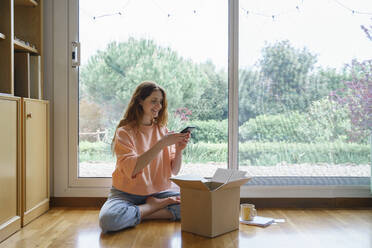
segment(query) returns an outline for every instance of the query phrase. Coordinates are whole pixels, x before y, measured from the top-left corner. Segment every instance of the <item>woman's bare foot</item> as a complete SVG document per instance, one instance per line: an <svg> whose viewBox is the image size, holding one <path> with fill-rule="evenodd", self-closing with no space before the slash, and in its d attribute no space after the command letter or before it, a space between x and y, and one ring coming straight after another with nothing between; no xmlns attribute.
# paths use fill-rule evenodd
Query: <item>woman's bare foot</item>
<svg viewBox="0 0 372 248"><path fill-rule="evenodd" d="M164 208L163 208L143 217L142 220L157 219L172 219L173 215L172 214L168 209Z"/></svg>
<svg viewBox="0 0 372 248"><path fill-rule="evenodd" d="M161 209L164 208L169 205L174 204L180 203L180 197L178 196L174 197L162 198L148 197L145 204L137 206L140 208L141 219L143 219L147 216L152 214L152 213L156 212Z"/></svg>
<svg viewBox="0 0 372 248"><path fill-rule="evenodd" d="M162 198L151 197L148 197L146 201L146 204L148 204L158 209L163 208L169 205L174 204L180 203L180 197L178 196L174 197Z"/></svg>

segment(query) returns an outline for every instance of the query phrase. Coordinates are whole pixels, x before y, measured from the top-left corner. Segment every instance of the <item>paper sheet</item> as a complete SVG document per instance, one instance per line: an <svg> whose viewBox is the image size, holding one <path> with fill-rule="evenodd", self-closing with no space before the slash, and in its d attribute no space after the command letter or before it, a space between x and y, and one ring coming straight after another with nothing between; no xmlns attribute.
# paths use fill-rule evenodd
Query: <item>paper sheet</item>
<svg viewBox="0 0 372 248"><path fill-rule="evenodd" d="M245 171L230 170L226 169L218 168L215 173L212 179L212 181L222 183L226 183L230 181L233 181L238 180L244 178L244 177L246 173Z"/></svg>
<svg viewBox="0 0 372 248"><path fill-rule="evenodd" d="M247 221L240 218L240 223L251 225L259 226L264 227L265 227L273 223L274 223L275 220L272 218L264 217L260 216L256 216L252 219L254 220Z"/></svg>
<svg viewBox="0 0 372 248"><path fill-rule="evenodd" d="M218 168L215 173L212 179L213 182L226 183L229 178L230 178L232 172L233 171L229 170Z"/></svg>

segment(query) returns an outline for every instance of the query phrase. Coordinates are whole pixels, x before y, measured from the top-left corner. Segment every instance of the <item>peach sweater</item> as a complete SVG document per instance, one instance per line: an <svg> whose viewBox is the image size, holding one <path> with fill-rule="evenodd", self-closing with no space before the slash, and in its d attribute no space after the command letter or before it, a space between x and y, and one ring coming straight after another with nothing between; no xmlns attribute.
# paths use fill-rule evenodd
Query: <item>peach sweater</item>
<svg viewBox="0 0 372 248"><path fill-rule="evenodd" d="M167 129L154 124L150 126L141 126L137 129L134 129L128 126L120 127L116 132L114 150L117 158L116 167L112 175L113 186L117 189L131 194L142 195L148 195L160 192L171 188L172 184L169 179L171 176L171 162L175 155L175 150L174 146L165 147L149 164L133 177L132 174L139 156L148 150L153 146L167 133Z"/></svg>

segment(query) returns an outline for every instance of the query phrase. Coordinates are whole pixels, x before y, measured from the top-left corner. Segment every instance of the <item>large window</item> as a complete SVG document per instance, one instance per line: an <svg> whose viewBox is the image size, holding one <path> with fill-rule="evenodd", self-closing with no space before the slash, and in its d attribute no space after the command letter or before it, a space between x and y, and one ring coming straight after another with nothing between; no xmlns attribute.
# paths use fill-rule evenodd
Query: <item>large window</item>
<svg viewBox="0 0 372 248"><path fill-rule="evenodd" d="M364 61L372 59L372 41L365 29L371 25L372 5L370 1L326 1L320 0L306 1L284 0L280 1L272 0L258 1L240 0L239 5L239 159L239 167L253 176L293 177L370 177L371 171L370 164L371 106L370 82L372 63Z"/></svg>
<svg viewBox="0 0 372 248"><path fill-rule="evenodd" d="M325 185L328 195L333 195L330 184L348 184L347 180L352 179L354 185L368 185L371 172L371 95L370 91L371 65L368 60L372 59L371 30L372 4L368 1L323 1L267 0L263 1L235 0L174 1L170 0L114 1L68 0L76 10L75 14L70 10L71 33L80 35L70 39L81 41L81 66L71 70L69 89L69 132L73 139L69 139L69 185L93 187L109 186L111 174L115 165L115 158L111 153L110 146L115 128L136 85L143 80L155 81L164 87L169 97L169 130L179 131L186 125L198 126L185 153L182 173L211 176L217 167L239 168L255 178L254 183L260 181L270 185L282 185L284 181L279 179L285 177L286 185L307 185L303 178L316 178L312 183ZM267 188L254 191L260 196Z"/></svg>
<svg viewBox="0 0 372 248"><path fill-rule="evenodd" d="M183 158L184 165L181 173L209 176L213 174L216 167L227 167L228 111L227 65L228 61L228 1L224 0L189 1L157 0L125 1L111 0L79 0L79 40L81 44L81 64L79 72L79 161L78 172L80 177L110 177L115 165L115 157L111 154L110 146L116 126L121 118L131 95L137 84L144 80L154 81L164 87L168 95L169 119L168 129L177 132L187 126L197 126L192 135L191 142L185 150Z"/></svg>

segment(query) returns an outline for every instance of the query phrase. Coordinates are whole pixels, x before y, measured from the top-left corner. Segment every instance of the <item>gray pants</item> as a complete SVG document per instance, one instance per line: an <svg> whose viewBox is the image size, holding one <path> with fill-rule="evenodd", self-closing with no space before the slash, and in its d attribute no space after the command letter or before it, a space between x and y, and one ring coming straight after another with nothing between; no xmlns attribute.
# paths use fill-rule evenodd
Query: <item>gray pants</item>
<svg viewBox="0 0 372 248"><path fill-rule="evenodd" d="M168 191L145 196L136 195L123 192L112 187L109 196L107 200L102 207L100 211L99 218L99 223L102 230L104 232L116 231L130 227L133 227L139 224L141 220L140 217L140 211L138 205L141 205L145 203L147 198L151 196L158 198L165 198L173 196L179 196L179 193L177 192ZM166 207L167 210L173 215L172 221L180 220L180 204L174 204Z"/></svg>

